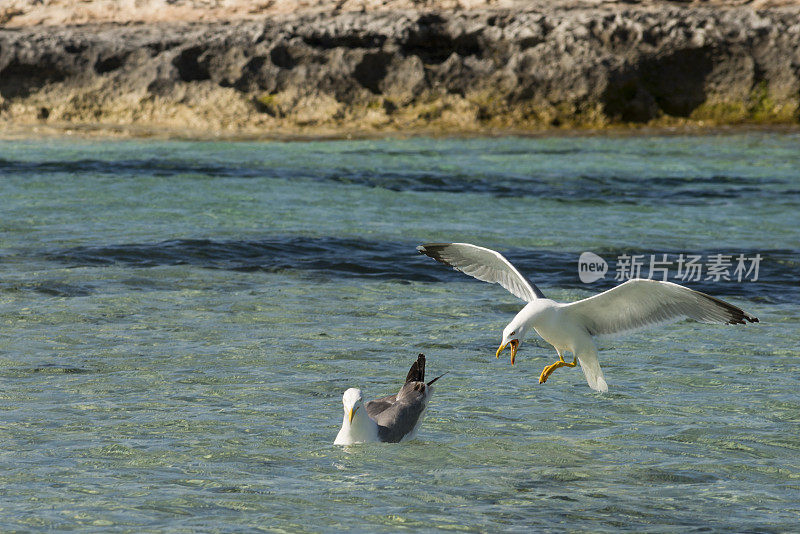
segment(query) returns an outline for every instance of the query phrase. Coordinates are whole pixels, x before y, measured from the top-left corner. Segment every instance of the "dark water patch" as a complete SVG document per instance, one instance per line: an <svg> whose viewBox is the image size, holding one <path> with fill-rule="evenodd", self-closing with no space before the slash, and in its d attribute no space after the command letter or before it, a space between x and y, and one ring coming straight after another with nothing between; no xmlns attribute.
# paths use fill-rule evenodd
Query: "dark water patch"
<svg viewBox="0 0 800 534"><path fill-rule="evenodd" d="M0 173L29 174L45 174L56 173L79 174L108 174L120 176L144 176L167 177L179 175L201 175L211 177L233 177L252 178L269 174L269 169L245 166L235 166L211 163L160 159L156 158L116 160L88 159L38 162L7 160L0 157Z"/></svg>
<svg viewBox="0 0 800 534"><path fill-rule="evenodd" d="M92 371L78 367L66 366L53 363L48 364L44 364L38 367L30 368L29 372L33 373L54 374L87 374Z"/></svg>
<svg viewBox="0 0 800 534"><path fill-rule="evenodd" d="M431 172L404 172L356 173L347 171L339 173L331 173L319 179L340 183L385 189L398 192L407 191L426 192L469 193L489 194L498 197L508 197L518 194L525 196L538 196L547 195L552 188L545 182L534 178L518 178L501 175L476 177L465 174L450 174Z"/></svg>
<svg viewBox="0 0 800 534"><path fill-rule="evenodd" d="M73 297L88 296L94 292L94 286L87 284L74 284L55 281L43 281L39 282L0 282L0 292L18 293L23 293L32 292L54 297Z"/></svg>
<svg viewBox="0 0 800 534"><path fill-rule="evenodd" d="M576 498L565 495L553 495L548 498L554 500L561 500L569 502L577 502Z"/></svg>
<svg viewBox="0 0 800 534"><path fill-rule="evenodd" d="M716 482L717 478L711 474L684 470L666 470L654 468L649 468L638 470L635 475L635 479L639 482L670 485L675 484L710 484Z"/></svg>
<svg viewBox="0 0 800 534"><path fill-rule="evenodd" d="M137 276L120 280L120 283L128 289L134 291L157 290L175 290L176 288L175 280L156 280L145 277ZM196 287L196 284L192 283L190 287ZM177 286L179 289L181 286Z"/></svg>
<svg viewBox="0 0 800 534"><path fill-rule="evenodd" d="M469 278L415 252L417 242L374 241L352 238L320 237L275 237L262 240L230 240L188 239L159 242L77 247L47 253L46 258L72 267L114 265L139 268L182 265L247 272L303 271L329 277L386 279L423 282L464 282ZM651 251L627 249L601 249L593 250L609 265L605 277L590 284L581 282L578 275L579 252L535 249L512 249L503 252L518 269L542 287L602 291L612 288L636 272L639 277L662 279L665 271L669 280L710 294L734 295L765 303L793 302L800 298L800 291L794 279L800 265L800 253L792 250ZM710 264L724 265L724 261L730 262L727 272L728 279L717 277ZM686 264L694 257L701 268L682 280L679 276L688 274ZM737 259L741 256L745 271L739 273L741 281L737 279ZM638 272L629 267L633 263L642 265Z"/></svg>
<svg viewBox="0 0 800 534"><path fill-rule="evenodd" d="M131 244L77 247L46 254L49 259L61 262L73 267L99 265L120 265L142 268L160 266L189 265L212 269L224 269L247 272L257 271L274 272L295 270L316 272L332 276L379 278L434 282L439 279L435 273L425 273L421 267L425 259L417 254L412 243L377 242L330 237L318 238L288 237L265 240L217 241L204 239L167 241L149 244Z"/></svg>
<svg viewBox="0 0 800 534"><path fill-rule="evenodd" d="M784 202L800 202L800 195L767 186L784 184L782 180L728 176L696 177L628 177L612 175L587 175L555 177L551 176L499 174L483 174L400 171L388 171L373 173L344 171L321 176L315 179L399 191L463 193L484 194L500 198L532 197L564 202L586 201L605 204L643 202L703 205L711 201L741 198L774 198Z"/></svg>
<svg viewBox="0 0 800 534"><path fill-rule="evenodd" d="M210 488L210 491L214 493L224 494L237 493L242 493L248 491L238 486L221 486L223 487Z"/></svg>
<svg viewBox="0 0 800 534"><path fill-rule="evenodd" d="M483 194L499 198L529 197L562 202L589 202L595 204L664 203L691 205L704 205L714 201L723 203L740 198L770 199L783 204L800 203L800 194L789 179L719 175L703 176L627 176L614 173L572 175L565 171L544 174L537 172L526 173L474 171L465 165L463 169L442 171L437 168L445 156L454 157L451 152L423 151L421 155L432 160L427 170L401 169L379 171L334 165L322 169L305 166L274 166L267 162L251 162L234 165L210 162L160 159L156 158L113 160L90 159L36 162L0 159L0 173L27 174L49 174L53 173L111 175L121 178L144 176L159 177L192 176L210 178L309 180L384 189L397 192L456 193Z"/></svg>
<svg viewBox="0 0 800 534"><path fill-rule="evenodd" d="M463 156L475 156L477 150L485 151L486 156L514 156L529 157L535 155L562 155L585 154L603 152L607 150L595 150L584 147L543 147L527 146L516 148L497 148L487 151L485 146L479 149L467 144L461 148L452 146L440 149L425 148L389 149L384 147L376 148L357 148L341 150L337 154L344 154L373 157L377 155L383 156L408 158L413 157L442 159Z"/></svg>

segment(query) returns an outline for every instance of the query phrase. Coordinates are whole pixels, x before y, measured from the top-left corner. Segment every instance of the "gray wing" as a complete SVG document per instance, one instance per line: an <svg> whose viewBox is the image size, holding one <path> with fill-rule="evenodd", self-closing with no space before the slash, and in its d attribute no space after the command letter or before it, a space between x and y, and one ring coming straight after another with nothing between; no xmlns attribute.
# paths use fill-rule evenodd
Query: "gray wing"
<svg viewBox="0 0 800 534"><path fill-rule="evenodd" d="M673 283L646 279L633 279L603 293L564 306L563 311L584 326L591 335L611 335L634 331L685 318L707 323L734 324L746 324L746 322L758 322L757 318L749 315L739 308L709 295Z"/></svg>
<svg viewBox="0 0 800 534"><path fill-rule="evenodd" d="M531 282L525 277L503 256L494 250L465 243L427 243L416 247L419 252L479 280L491 283L497 283L519 298L528 302L544 297L543 293Z"/></svg>
<svg viewBox="0 0 800 534"><path fill-rule="evenodd" d="M369 401L365 404L365 406L368 416L375 421L380 414L395 404L397 395L393 395Z"/></svg>
<svg viewBox="0 0 800 534"><path fill-rule="evenodd" d="M378 434L381 441L388 442L399 442L407 435L413 432L426 408L428 397L428 386L423 382L407 382L397 395L371 401L366 404L367 414L378 424Z"/></svg>

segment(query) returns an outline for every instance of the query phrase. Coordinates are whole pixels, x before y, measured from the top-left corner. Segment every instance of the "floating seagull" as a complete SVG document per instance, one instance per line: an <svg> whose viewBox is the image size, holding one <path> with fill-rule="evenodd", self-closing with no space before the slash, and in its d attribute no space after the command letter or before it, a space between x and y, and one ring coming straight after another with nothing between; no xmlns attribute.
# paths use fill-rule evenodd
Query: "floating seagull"
<svg viewBox="0 0 800 534"><path fill-rule="evenodd" d="M586 299L571 303L560 303L546 298L542 292L499 253L493 250L465 243L430 243L416 247L419 252L479 280L498 284L528 303L504 329L501 344L496 353L497 357L510 344L512 366L521 341L531 327L557 351L559 360L543 369L538 382L543 384L554 370L563 366L574 367L579 361L590 388L606 393L608 387L599 364L597 349L592 336L612 335L630 332L687 318L706 323L741 324L759 321L739 308L709 295L672 283L646 279L632 279L612 289ZM563 359L564 352L571 352L574 357L571 364Z"/></svg>
<svg viewBox="0 0 800 534"><path fill-rule="evenodd" d="M344 416L342 426L333 444L344 445L368 442L399 442L404 439L413 439L433 391L432 384L444 375L439 376L425 384L425 355L419 354L417 359L411 366L404 385L397 394L364 403L365 410L359 410L362 406L362 394L360 389L351 388L343 393Z"/></svg>

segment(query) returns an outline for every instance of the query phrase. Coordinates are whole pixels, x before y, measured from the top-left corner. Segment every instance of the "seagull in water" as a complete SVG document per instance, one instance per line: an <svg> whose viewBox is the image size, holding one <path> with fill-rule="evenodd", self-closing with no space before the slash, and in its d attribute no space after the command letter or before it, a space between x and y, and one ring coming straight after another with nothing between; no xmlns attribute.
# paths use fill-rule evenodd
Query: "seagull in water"
<svg viewBox="0 0 800 534"><path fill-rule="evenodd" d="M512 366L521 341L531 328L557 351L559 360L545 367L539 378L539 384L544 383L555 369L565 366L574 367L579 362L590 387L604 393L609 389L599 364L597 348L592 337L632 332L686 318L706 323L731 324L742 324L759 321L737 307L714 297L673 283L646 279L632 279L612 289L586 299L570 303L560 303L547 298L503 256L494 250L465 243L431 243L418 246L418 252L484 282L497 283L527 303L504 329L501 343L496 353L497 358L506 347L510 346ZM572 363L565 361L563 355L566 351L574 355Z"/></svg>
<svg viewBox="0 0 800 534"><path fill-rule="evenodd" d="M440 375L429 382L425 383L425 355L419 354L417 360L412 364L403 386L397 394L363 403L361 390L356 388L347 389L343 395L344 416L341 428L333 444L346 445L369 442L399 442L405 439L413 439L433 391L432 384L445 375Z"/></svg>

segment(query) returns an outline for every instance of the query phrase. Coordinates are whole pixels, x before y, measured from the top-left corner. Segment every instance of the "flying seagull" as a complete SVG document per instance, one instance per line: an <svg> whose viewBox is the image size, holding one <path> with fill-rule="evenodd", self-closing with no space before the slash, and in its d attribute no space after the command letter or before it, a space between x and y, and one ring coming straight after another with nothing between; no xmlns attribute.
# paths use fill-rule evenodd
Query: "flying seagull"
<svg viewBox="0 0 800 534"><path fill-rule="evenodd" d="M632 279L612 289L586 299L570 303L561 303L548 299L501 254L493 250L466 243L431 243L417 246L419 252L455 269L485 282L497 283L527 303L504 329L501 344L496 353L497 358L506 346L510 346L512 366L521 341L531 328L556 349L559 360L543 369L538 382L543 384L555 369L565 366L574 367L579 362L590 387L604 393L609 389L599 364L597 348L592 337L626 333L687 318L706 323L739 324L759 321L739 308L709 295L672 283L646 279ZM564 352L571 352L574 357L571 363L564 360Z"/></svg>
<svg viewBox="0 0 800 534"><path fill-rule="evenodd" d="M356 388L347 389L343 395L344 416L341 428L333 444L344 445L368 442L399 442L405 439L413 439L433 391L432 384L439 379L441 375L426 383L424 379L425 373L425 355L419 354L417 360L412 364L403 386L397 394L363 403L361 390Z"/></svg>

